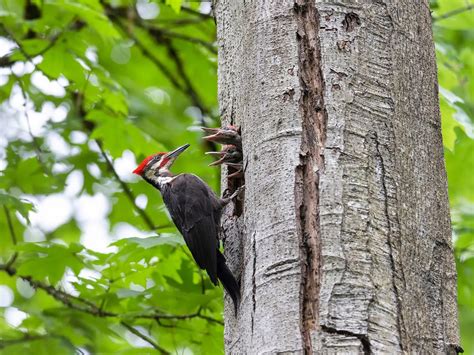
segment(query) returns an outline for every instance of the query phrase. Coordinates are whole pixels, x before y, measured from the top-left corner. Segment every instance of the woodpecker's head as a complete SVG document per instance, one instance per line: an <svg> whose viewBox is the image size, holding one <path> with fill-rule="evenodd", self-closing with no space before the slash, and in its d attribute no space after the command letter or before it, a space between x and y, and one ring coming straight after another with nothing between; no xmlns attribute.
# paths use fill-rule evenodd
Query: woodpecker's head
<svg viewBox="0 0 474 355"><path fill-rule="evenodd" d="M205 154L219 157L219 159L209 165L209 166L213 166L220 165L224 163L228 164L229 163L237 163L241 161L242 161L242 152L234 145L225 145L221 151L217 152L212 151L210 152L206 152Z"/></svg>
<svg viewBox="0 0 474 355"><path fill-rule="evenodd" d="M202 127L202 130L207 134L203 139L214 142L222 144L230 144L234 145L241 146L241 138L239 133L239 129L234 126L230 125L222 128L212 128Z"/></svg>
<svg viewBox="0 0 474 355"><path fill-rule="evenodd" d="M154 180L160 177L168 177L172 175L169 169L180 154L190 146L189 144L186 144L168 153L162 152L157 153L153 155L149 156L143 160L140 164L133 172L133 173L141 176L146 179L150 180Z"/></svg>

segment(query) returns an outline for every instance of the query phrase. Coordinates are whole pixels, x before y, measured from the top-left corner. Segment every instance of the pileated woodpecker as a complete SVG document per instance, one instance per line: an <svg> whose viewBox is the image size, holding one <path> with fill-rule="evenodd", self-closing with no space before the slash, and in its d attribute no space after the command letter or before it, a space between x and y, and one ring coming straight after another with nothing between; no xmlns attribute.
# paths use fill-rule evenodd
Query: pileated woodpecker
<svg viewBox="0 0 474 355"><path fill-rule="evenodd" d="M239 128L234 126L230 125L222 128L212 128L202 127L202 130L209 135L202 138L205 140L222 144L230 144L236 146L240 150L242 150L242 142L241 137L239 133Z"/></svg>
<svg viewBox="0 0 474 355"><path fill-rule="evenodd" d="M209 155L213 155L221 158L214 162L210 164L209 165L209 166L213 166L220 165L224 163L227 164L232 163L236 164L242 162L242 151L239 149L234 145L225 145L221 151L217 152L218 151L214 151L206 152L205 154Z"/></svg>
<svg viewBox="0 0 474 355"><path fill-rule="evenodd" d="M223 149L219 152L208 152L205 154L220 156L220 159L210 164L210 166L214 166L224 164L231 168L228 172L227 178L229 182L232 179L240 179L244 177L243 164L242 157L243 159L242 148L242 139L240 133L240 128L232 125L229 125L222 128L212 128L202 127L203 132L209 134L202 139L212 142L218 143L224 145Z"/></svg>
<svg viewBox="0 0 474 355"><path fill-rule="evenodd" d="M200 268L205 269L214 285L220 280L226 290L232 298L236 313L240 298L240 293L238 283L226 264L226 260L219 250L218 232L223 207L241 192L240 188L230 197L222 199L218 198L209 186L197 176L192 174L185 174L173 175L169 170L173 163L180 154L189 147L189 143L167 153L157 153L146 158L142 162L133 172L141 177L160 191L166 206L174 223L182 235L193 257Z"/></svg>

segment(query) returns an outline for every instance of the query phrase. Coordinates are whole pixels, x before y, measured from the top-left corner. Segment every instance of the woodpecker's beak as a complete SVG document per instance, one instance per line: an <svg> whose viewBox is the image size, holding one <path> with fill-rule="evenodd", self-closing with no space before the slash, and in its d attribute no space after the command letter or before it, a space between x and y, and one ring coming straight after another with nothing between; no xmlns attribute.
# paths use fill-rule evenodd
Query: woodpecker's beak
<svg viewBox="0 0 474 355"><path fill-rule="evenodd" d="M218 151L220 152L214 151L208 151L210 152L205 152L206 155L221 156L225 155L227 153L224 151Z"/></svg>
<svg viewBox="0 0 474 355"><path fill-rule="evenodd" d="M209 164L208 166L214 166L219 165L225 162L227 152L223 151L218 152L212 151L211 152L207 152L204 154L209 155L220 157L221 158Z"/></svg>
<svg viewBox="0 0 474 355"><path fill-rule="evenodd" d="M190 144L186 144L176 149L171 152L168 153L163 157L168 159L171 163L184 151L190 146Z"/></svg>
<svg viewBox="0 0 474 355"><path fill-rule="evenodd" d="M212 128L202 127L201 129L208 135L202 138L209 141L215 141L216 139L218 140L222 134L219 134L221 130L222 129L216 128Z"/></svg>
<svg viewBox="0 0 474 355"><path fill-rule="evenodd" d="M227 127L221 128L212 128L202 127L202 130L208 135L202 138L205 140L214 142L222 144L239 144L240 140L240 136L236 130L232 128Z"/></svg>

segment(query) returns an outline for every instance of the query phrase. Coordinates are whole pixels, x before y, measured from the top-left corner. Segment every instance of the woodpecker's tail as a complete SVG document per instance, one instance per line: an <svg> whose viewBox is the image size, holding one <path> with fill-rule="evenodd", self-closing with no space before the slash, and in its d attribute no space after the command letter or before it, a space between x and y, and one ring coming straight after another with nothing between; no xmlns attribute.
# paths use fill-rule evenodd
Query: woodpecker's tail
<svg viewBox="0 0 474 355"><path fill-rule="evenodd" d="M240 302L240 288L234 276L226 264L226 260L222 253L218 250L217 257L217 275L224 287L227 292L231 297L233 301L235 312L237 315L238 306Z"/></svg>

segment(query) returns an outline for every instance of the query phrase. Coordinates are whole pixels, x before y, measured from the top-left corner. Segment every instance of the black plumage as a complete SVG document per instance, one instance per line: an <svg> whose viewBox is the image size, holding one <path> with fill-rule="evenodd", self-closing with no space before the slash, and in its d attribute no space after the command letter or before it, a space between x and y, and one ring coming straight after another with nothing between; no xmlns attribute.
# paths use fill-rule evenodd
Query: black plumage
<svg viewBox="0 0 474 355"><path fill-rule="evenodd" d="M160 188L163 198L173 221L183 236L189 249L199 267L206 270L212 282L217 285L217 255L216 251L218 248L218 227L221 216L222 208L217 198L207 185L197 176L190 174L180 174L172 179L169 183L163 184Z"/></svg>
<svg viewBox="0 0 474 355"><path fill-rule="evenodd" d="M218 198L209 186L198 177L192 174L180 174L174 177L169 168L180 153L184 151L189 145L184 145L169 153L158 153L145 159L134 171L155 187L160 190L165 204L174 223L182 235L193 257L200 268L206 270L213 284L217 286L219 279L232 299L236 313L240 299L240 288L234 276L226 264L225 258L219 250L219 242L218 237L222 212L224 206L240 193L240 189L231 196L223 199Z"/></svg>
<svg viewBox="0 0 474 355"><path fill-rule="evenodd" d="M206 270L213 284L217 285L219 279L230 295L236 309L240 299L239 288L237 282L225 262L225 258L219 250L218 230L223 208L228 201L219 199L209 187L197 176L190 174L181 174L169 179L169 182L156 186L161 191L164 202L174 223L182 235L193 257L200 268Z"/></svg>

